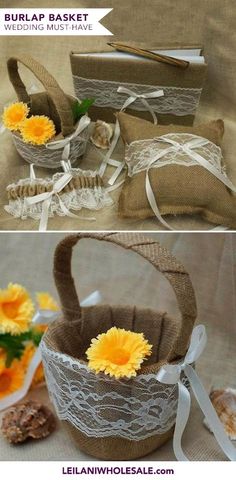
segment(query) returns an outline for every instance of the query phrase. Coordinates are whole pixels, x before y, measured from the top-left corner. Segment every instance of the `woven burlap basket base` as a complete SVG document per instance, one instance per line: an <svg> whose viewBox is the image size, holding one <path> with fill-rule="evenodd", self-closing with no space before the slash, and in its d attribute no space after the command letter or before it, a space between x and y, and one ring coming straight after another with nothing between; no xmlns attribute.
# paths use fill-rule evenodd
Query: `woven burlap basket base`
<svg viewBox="0 0 236 480"><path fill-rule="evenodd" d="M113 437L103 438L89 437L81 432L76 428L72 426L69 422L64 421L63 424L78 446L80 450L91 456L104 460L131 460L143 457L149 454L164 444L173 437L174 427L163 434L152 436L146 439L138 441L123 439L125 438L119 438Z"/></svg>

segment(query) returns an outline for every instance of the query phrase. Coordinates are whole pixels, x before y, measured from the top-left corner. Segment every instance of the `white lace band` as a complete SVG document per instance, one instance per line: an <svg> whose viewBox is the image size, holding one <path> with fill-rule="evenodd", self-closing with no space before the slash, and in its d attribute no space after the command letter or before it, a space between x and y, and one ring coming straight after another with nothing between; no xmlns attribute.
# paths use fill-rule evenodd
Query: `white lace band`
<svg viewBox="0 0 236 480"><path fill-rule="evenodd" d="M125 160L128 167L128 175L131 177L145 170L146 174L145 186L147 198L152 209L159 221L168 229L172 230L172 228L161 216L152 188L149 177L149 170L152 168L160 168L169 165L180 165L188 167L195 165L200 165L211 173L233 192L236 192L236 188L227 176L220 147L208 140L202 137L196 135L183 133L171 133L155 138L135 141L126 147Z"/></svg>
<svg viewBox="0 0 236 480"><path fill-rule="evenodd" d="M72 164L85 153L87 143L89 136L88 126L90 123L90 118L84 115L77 124L75 132L67 137L56 141L50 142L48 144L39 146L37 145L26 144L19 135L13 134L13 140L17 150L22 157L28 162L42 167L53 168L60 167L61 163L61 160L70 160L71 165Z"/></svg>
<svg viewBox="0 0 236 480"><path fill-rule="evenodd" d="M128 174L131 176L144 170L151 166L153 168L160 168L167 165L180 165L188 167L188 166L199 165L199 163L193 154L193 152L197 153L203 157L212 165L216 167L218 171L223 173L226 177L221 148L208 140L202 137L196 135L185 133L170 133L154 138L134 141L126 146L125 157L125 161L128 167Z"/></svg>
<svg viewBox="0 0 236 480"><path fill-rule="evenodd" d="M178 116L195 115L202 90L201 88L186 88L155 85L144 85L132 83L119 82L84 78L79 76L74 75L73 79L76 96L80 97L83 91L83 97L95 98L95 102L94 105L98 107L112 107L118 110L122 108L124 101L124 95L117 90L120 87L131 90L138 95L146 94L150 94L154 91L159 90L163 90L165 96L154 98L149 98L148 102L154 111L158 114L172 114ZM138 111L146 111L146 107L139 97L131 106L131 108Z"/></svg>
<svg viewBox="0 0 236 480"><path fill-rule="evenodd" d="M47 225L48 218L56 215L73 217L71 218L80 219L71 210L77 211L86 208L90 210L99 210L104 207L112 205L113 201L108 190L99 184L97 172L89 170L85 171L78 168L70 168L68 172L55 174L50 178L42 179L36 178L32 175L28 178L22 179L16 184L12 184L7 187L9 194L14 191L16 198L10 198L8 205L4 206L5 210L16 218L26 219L27 218L40 219L39 231L46 231ZM44 193L24 196L17 195L19 189L24 193L24 188L28 189L29 184L33 189L35 185L42 186ZM73 179L79 177L84 178L85 185L81 188L69 188L65 191L61 192ZM83 220L97 220L93 217L82 217ZM93 188L89 186L90 181L94 184ZM49 186L53 189L46 191ZM31 165L31 173L33 170L33 165Z"/></svg>
<svg viewBox="0 0 236 480"><path fill-rule="evenodd" d="M178 398L178 390L176 385L167 386L157 381L156 374L139 375L131 380L126 379L117 380L104 374L95 374L86 365L67 355L52 351L42 340L41 348L47 384L51 398L56 408L57 414L61 420L66 420L88 436L97 437L107 437L114 436L134 440L139 440L147 438L155 434L161 434L166 432L174 425L176 418Z"/></svg>
<svg viewBox="0 0 236 480"><path fill-rule="evenodd" d="M187 461L188 459L182 448L182 437L189 417L191 404L190 387L200 408L208 421L217 442L227 457L232 461L236 461L236 450L229 439L219 418L197 374L191 365L198 360L206 345L207 339L204 325L198 325L192 332L189 348L184 358L174 364L166 364L155 374L140 374L132 379L118 380L103 374L96 374L89 369L86 364L65 354L53 351L47 347L42 339L41 346L42 356L48 389L59 418L69 422L89 437L118 437L138 441L157 434L163 434L175 425L173 440L173 447L176 458L180 461Z"/></svg>

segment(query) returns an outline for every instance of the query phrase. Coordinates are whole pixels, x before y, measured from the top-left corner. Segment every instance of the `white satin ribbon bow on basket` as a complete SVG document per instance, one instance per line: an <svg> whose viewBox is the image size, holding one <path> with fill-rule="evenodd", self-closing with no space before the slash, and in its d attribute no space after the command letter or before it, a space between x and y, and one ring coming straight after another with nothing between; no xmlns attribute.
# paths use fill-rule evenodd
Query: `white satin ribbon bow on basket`
<svg viewBox="0 0 236 480"><path fill-rule="evenodd" d="M73 176L67 168L67 170L62 177L54 183L53 187L51 191L40 194L30 197L25 198L26 205L30 206L38 203L42 203L42 213L39 226L39 231L47 231L47 226L49 214L49 210L53 197L57 197L61 210L63 214L72 218L79 219L80 217L68 210L66 206L63 202L59 194L68 184L72 180ZM87 128L91 121L88 116L85 115L81 117L76 129L72 134L67 137L63 139L52 142L46 144L46 148L53 150L59 149L63 148L62 155L62 162L65 166L65 162L69 162L70 152L70 145L72 140L77 137ZM83 217L84 220L95 221L95 217Z"/></svg>
<svg viewBox="0 0 236 480"><path fill-rule="evenodd" d="M138 99L143 103L145 107L150 113L153 119L153 123L157 125L157 118L156 114L154 110L148 102L148 99L161 97L164 96L164 91L160 89L152 92L139 94L123 86L119 86L117 90L118 93L129 95L129 96L125 101L120 111L121 112L127 108ZM110 158L117 144L118 140L120 136L120 129L118 120L116 120L114 130L113 138L109 149L104 158L99 171L100 176L104 175L107 166L108 164L118 167L108 182L111 185L113 185L121 172L126 162L118 162Z"/></svg>
<svg viewBox="0 0 236 480"><path fill-rule="evenodd" d="M47 149L52 150L62 149L63 147L62 156L62 160L66 160L65 161L69 160L70 154L70 149L71 141L79 136L89 125L91 121L90 119L87 115L83 115L80 119L77 126L76 130L70 135L62 139L50 142L45 145ZM81 139L81 141L86 141L83 139Z"/></svg>
<svg viewBox="0 0 236 480"><path fill-rule="evenodd" d="M157 380L162 383L170 385L178 384L178 404L175 428L173 439L173 449L177 460L182 461L187 461L189 460L184 453L181 445L183 432L184 432L190 413L191 399L189 389L181 382L181 375L183 372L188 379L194 395L201 409L204 414L213 433L219 445L229 460L236 461L236 450L228 437L210 400L208 395L203 386L195 370L191 365L198 359L206 346L207 338L204 325L199 325L193 329L190 345L185 357L180 363L163 365L157 374Z"/></svg>

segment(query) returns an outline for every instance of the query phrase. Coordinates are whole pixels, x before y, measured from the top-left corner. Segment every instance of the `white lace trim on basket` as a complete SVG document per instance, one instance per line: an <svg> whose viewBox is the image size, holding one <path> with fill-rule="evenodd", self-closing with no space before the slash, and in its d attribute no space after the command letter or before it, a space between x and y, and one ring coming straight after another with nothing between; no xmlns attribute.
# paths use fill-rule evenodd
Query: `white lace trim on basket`
<svg viewBox="0 0 236 480"><path fill-rule="evenodd" d="M85 115L80 118L75 127L75 131L70 135L59 140L52 141L44 145L35 146L24 142L21 136L13 133L13 141L20 155L27 161L36 165L45 167L54 168L60 166L62 160L69 160L72 164L85 153L87 141L88 141L89 135L88 127L90 123L90 118Z"/></svg>
<svg viewBox="0 0 236 480"><path fill-rule="evenodd" d="M149 170L152 168L160 168L169 165L180 165L188 167L196 165L200 165L211 173L230 189L232 192L236 192L236 188L228 178L222 155L221 148L205 138L196 135L183 133L171 133L155 138L135 141L126 147L125 160L128 167L128 173L130 177L146 170L145 190L150 206L158 219L166 228L172 230L172 228L163 218L160 213L152 188L149 177Z"/></svg>
<svg viewBox="0 0 236 480"><path fill-rule="evenodd" d="M156 113L161 114L173 114L178 116L191 115L195 114L200 98L202 88L187 88L153 85L147 85L132 83L84 78L76 75L73 75L74 86L77 97L83 91L83 96L95 98L95 102L94 105L98 107L112 107L119 110L122 108L124 101L124 96L117 91L119 87L131 90L137 95L148 94L152 93L155 90L163 90L165 96L154 98L149 98L149 104ZM132 105L132 109L139 111L144 111L147 109L139 97Z"/></svg>
<svg viewBox="0 0 236 480"><path fill-rule="evenodd" d="M63 173L56 173L50 178L43 179L37 178L31 175L29 178L19 180L16 184L12 184L7 187L7 191L15 190L18 187L41 185L47 187L52 187L51 191L32 196L21 197L19 196L15 199L9 199L9 204L4 207L7 212L17 218L25 219L27 218L40 219L40 225L39 230L45 230L47 227L47 219L55 215L64 216L70 216L79 219L77 215L73 214L70 210L80 210L84 208L91 210L99 210L104 207L112 205L113 201L108 190L102 186L95 186L91 188L87 187L81 188L73 188L69 191L60 193L62 189L66 187L72 179L78 176L94 179L98 175L96 171L89 170L85 171L78 168L71 168ZM83 217L84 220L95 220L95 217ZM34 165L31 165L31 174Z"/></svg>
<svg viewBox="0 0 236 480"><path fill-rule="evenodd" d="M88 436L97 437L107 437L114 436L134 440L141 440L156 434L166 433L175 424L178 399L178 390L176 385L164 385L157 381L155 374L139 375L131 380L116 380L104 374L95 374L83 363L65 354L55 352L48 348L42 340L41 348L47 384L50 395L60 419L69 421L73 425ZM184 377L182 381L186 383Z"/></svg>

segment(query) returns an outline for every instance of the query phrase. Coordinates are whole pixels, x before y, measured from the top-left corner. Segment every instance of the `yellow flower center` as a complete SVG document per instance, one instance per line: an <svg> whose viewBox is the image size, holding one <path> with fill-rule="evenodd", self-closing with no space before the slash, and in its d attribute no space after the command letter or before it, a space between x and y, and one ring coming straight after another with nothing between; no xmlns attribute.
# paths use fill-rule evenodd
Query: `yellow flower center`
<svg viewBox="0 0 236 480"><path fill-rule="evenodd" d="M120 347L116 348L111 352L109 353L108 360L114 364L118 365L122 365L126 364L129 360L130 358L130 354L123 348L118 348Z"/></svg>
<svg viewBox="0 0 236 480"><path fill-rule="evenodd" d="M9 116L11 120L11 121L16 122L17 122L24 118L24 113L19 111L13 111Z"/></svg>
<svg viewBox="0 0 236 480"><path fill-rule="evenodd" d="M39 137L44 134L44 128L40 126L35 126L34 129L34 135Z"/></svg>
<svg viewBox="0 0 236 480"><path fill-rule="evenodd" d="M3 392L8 390L11 384L12 378L11 380L11 376L8 372L4 371L0 376L0 392Z"/></svg>
<svg viewBox="0 0 236 480"><path fill-rule="evenodd" d="M15 301L16 302L7 302L2 304L2 309L5 316L11 319L15 318L17 315L18 314L19 302Z"/></svg>

